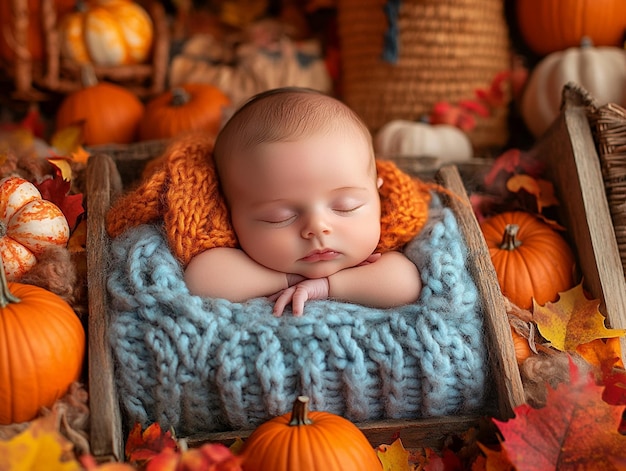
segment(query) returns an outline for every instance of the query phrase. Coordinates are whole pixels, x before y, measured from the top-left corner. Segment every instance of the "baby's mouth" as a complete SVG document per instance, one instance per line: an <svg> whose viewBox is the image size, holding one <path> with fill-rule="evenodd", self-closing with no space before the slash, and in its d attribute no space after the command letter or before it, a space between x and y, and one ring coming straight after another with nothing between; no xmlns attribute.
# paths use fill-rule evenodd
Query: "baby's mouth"
<svg viewBox="0 0 626 471"><path fill-rule="evenodd" d="M315 250L311 252L306 256L301 259L301 261L308 262L328 261L333 260L339 256L341 253L331 249L323 249L319 250Z"/></svg>

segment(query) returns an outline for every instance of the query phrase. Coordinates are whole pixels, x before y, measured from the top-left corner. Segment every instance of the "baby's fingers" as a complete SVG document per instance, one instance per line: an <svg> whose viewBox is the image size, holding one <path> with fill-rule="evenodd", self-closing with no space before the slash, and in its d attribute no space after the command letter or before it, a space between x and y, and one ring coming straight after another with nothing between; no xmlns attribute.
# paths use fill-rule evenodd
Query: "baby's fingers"
<svg viewBox="0 0 626 471"><path fill-rule="evenodd" d="M296 289L295 287L291 287L284 290L269 297L270 301L275 300L273 311L273 315L277 317L281 317L283 313L285 308L292 300L292 298Z"/></svg>

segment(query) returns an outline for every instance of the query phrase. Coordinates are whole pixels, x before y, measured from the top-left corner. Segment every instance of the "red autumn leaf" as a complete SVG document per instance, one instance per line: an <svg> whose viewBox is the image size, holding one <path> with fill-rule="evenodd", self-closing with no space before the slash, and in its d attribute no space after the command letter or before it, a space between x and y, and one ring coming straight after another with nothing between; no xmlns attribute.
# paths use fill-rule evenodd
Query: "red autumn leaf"
<svg viewBox="0 0 626 471"><path fill-rule="evenodd" d="M44 134L45 125L38 108L36 105L31 105L25 117L21 120L20 126L25 129L29 129L33 135L39 138L43 138Z"/></svg>
<svg viewBox="0 0 626 471"><path fill-rule="evenodd" d="M531 471L538 470L609 470L626 469L626 437L618 432L618 427L621 421L623 408L610 405L602 400L602 387L597 385L591 375L582 375L575 363L570 358L570 383L561 383L556 389L548 388L546 405L540 409L534 409L526 404L516 407L514 419L504 422L493 419L503 436L502 448L515 468Z"/></svg>
<svg viewBox="0 0 626 471"><path fill-rule="evenodd" d="M63 179L60 172L56 172L53 177L45 179L39 183L34 183L40 192L43 198L52 202L62 211L68 223L69 227L73 230L77 223L80 216L84 213L83 198L83 194L69 194L71 182Z"/></svg>
<svg viewBox="0 0 626 471"><path fill-rule="evenodd" d="M134 463L144 464L159 454L164 450L173 450L177 449L177 444L170 431L163 431L158 423L150 424L143 432L141 424L136 423L130 432L125 447L125 455L127 460Z"/></svg>
<svg viewBox="0 0 626 471"><path fill-rule="evenodd" d="M519 149L515 148L511 148L506 151L496 158L489 172L485 175L484 180L485 185L489 187L492 186L501 172L511 175L515 173L525 174L534 177L540 177L545 167L545 163L535 158L531 153L523 152Z"/></svg>
<svg viewBox="0 0 626 471"><path fill-rule="evenodd" d="M4 123L0 125L0 131L12 131L21 130L28 131L33 136L39 138L43 138L45 126L44 121L42 118L37 105L31 105L29 108L27 113L21 121L17 123Z"/></svg>
<svg viewBox="0 0 626 471"><path fill-rule="evenodd" d="M612 370L603 376L603 383L605 387L603 394L603 400L609 404L614 405L626 405L626 370L623 368L613 368Z"/></svg>
<svg viewBox="0 0 626 471"><path fill-rule="evenodd" d="M521 161L521 150L513 148L506 151L498 157L496 159L487 174L485 175L484 180L485 185L490 186L494 183L500 172L511 174L515 172Z"/></svg>
<svg viewBox="0 0 626 471"><path fill-rule="evenodd" d="M479 89L475 90L475 93L478 98L486 103L493 108L504 106L506 104L505 99L505 86L511 77L511 72L507 70L497 73L490 85L489 89Z"/></svg>
<svg viewBox="0 0 626 471"><path fill-rule="evenodd" d="M474 113L482 117L486 118L490 116L490 111L488 107L481 103L474 100L463 100L459 102L459 107L467 112Z"/></svg>
<svg viewBox="0 0 626 471"><path fill-rule="evenodd" d="M242 457L234 455L225 445L217 443L207 443L198 448L189 449L182 452L177 452L170 448L166 448L160 453L152 458L145 467L146 471L241 471Z"/></svg>

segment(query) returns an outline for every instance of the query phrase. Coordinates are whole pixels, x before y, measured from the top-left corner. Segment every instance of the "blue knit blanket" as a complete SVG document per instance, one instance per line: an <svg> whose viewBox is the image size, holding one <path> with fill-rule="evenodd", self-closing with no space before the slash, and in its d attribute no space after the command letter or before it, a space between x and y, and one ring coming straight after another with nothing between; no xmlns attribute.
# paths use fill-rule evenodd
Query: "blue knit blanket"
<svg viewBox="0 0 626 471"><path fill-rule="evenodd" d="M126 420L146 424L157 421L164 427L172 427L180 437L191 433L251 428L274 416L288 412L296 395L310 396L312 410L323 410L342 415L352 421L389 418L416 418L476 412L483 407L486 371L486 350L483 340L482 315L475 285L466 267L466 249L452 211L435 203L424 230L406 247L406 253L420 269L424 286L418 303L386 310L327 300L307 302L303 317L284 316L277 318L271 314L271 305L264 297L241 304L190 295L183 280L182 269L171 253L158 227L146 225L135 227L113 241L107 289L111 300L110 341L114 355L116 382Z"/></svg>

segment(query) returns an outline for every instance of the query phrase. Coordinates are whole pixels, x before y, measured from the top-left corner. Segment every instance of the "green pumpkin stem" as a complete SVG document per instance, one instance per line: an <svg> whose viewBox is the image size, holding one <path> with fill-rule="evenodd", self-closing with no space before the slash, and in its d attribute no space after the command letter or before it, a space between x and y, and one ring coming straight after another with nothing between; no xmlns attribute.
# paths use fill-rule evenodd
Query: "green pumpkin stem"
<svg viewBox="0 0 626 471"><path fill-rule="evenodd" d="M294 403L292 410L291 417L289 424L291 426L309 425L313 423L308 417L309 408L308 410L309 397L305 396L298 396Z"/></svg>
<svg viewBox="0 0 626 471"><path fill-rule="evenodd" d="M517 239L517 235L519 230L519 225L515 224L507 224L503 236L502 241L500 245L500 249L505 250L514 250L523 244Z"/></svg>
<svg viewBox="0 0 626 471"><path fill-rule="evenodd" d="M19 303L20 299L13 295L10 291L8 286L8 282L6 278L2 257L0 257L0 308L4 308L11 303Z"/></svg>
<svg viewBox="0 0 626 471"><path fill-rule="evenodd" d="M186 104L190 101L190 95L184 88L180 87L176 87L171 90L172 96L171 105L175 107L182 106Z"/></svg>

